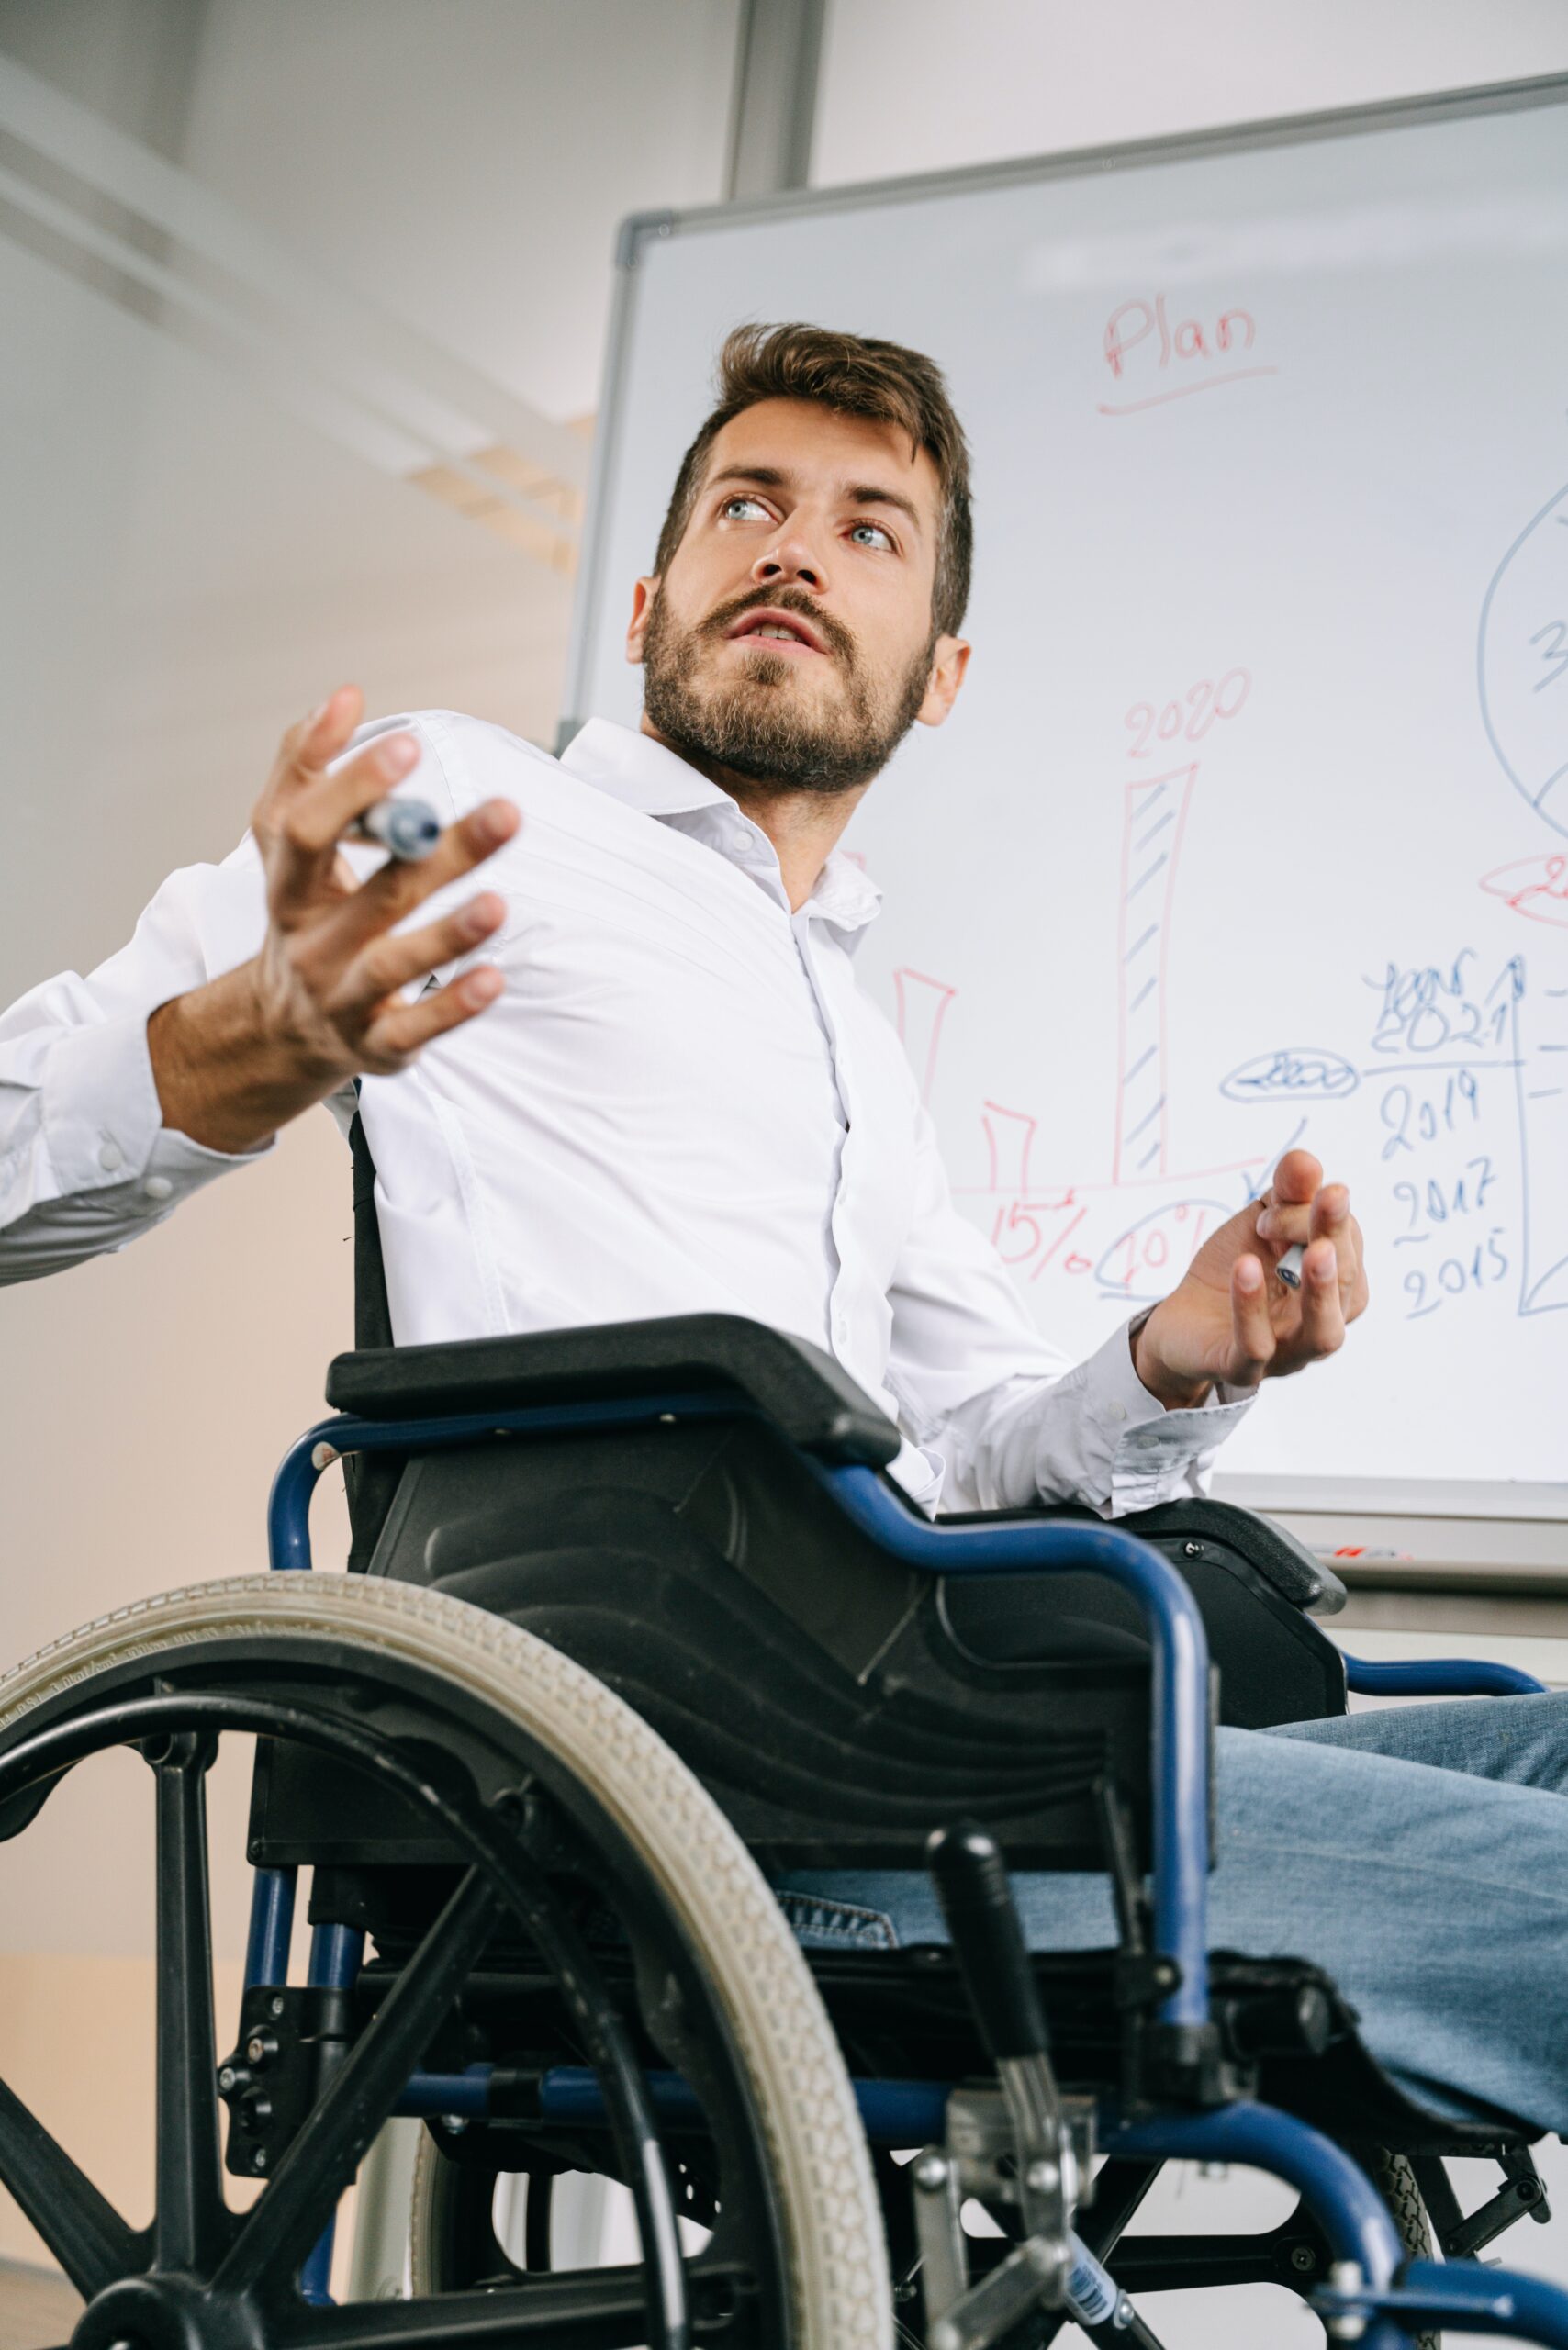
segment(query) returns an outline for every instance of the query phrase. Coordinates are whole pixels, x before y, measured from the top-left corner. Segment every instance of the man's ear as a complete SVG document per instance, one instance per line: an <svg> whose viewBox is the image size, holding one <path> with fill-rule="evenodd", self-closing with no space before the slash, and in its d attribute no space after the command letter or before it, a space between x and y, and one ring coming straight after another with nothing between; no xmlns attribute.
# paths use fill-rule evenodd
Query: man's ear
<svg viewBox="0 0 1568 2350"><path fill-rule="evenodd" d="M966 674L971 649L969 642L946 634L937 637L932 655L932 665L925 694L917 714L920 723L938 727L948 716Z"/></svg>
<svg viewBox="0 0 1568 2350"><path fill-rule="evenodd" d="M643 663L646 635L660 582L658 575L638 577L634 586L633 609L626 637L626 659L631 664L639 666Z"/></svg>

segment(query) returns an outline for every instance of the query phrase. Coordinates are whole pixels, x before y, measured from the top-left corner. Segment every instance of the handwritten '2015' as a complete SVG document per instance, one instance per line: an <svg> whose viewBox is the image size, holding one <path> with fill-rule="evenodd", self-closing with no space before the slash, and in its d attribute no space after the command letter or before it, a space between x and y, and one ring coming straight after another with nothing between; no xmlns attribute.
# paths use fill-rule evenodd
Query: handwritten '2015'
<svg viewBox="0 0 1568 2350"><path fill-rule="evenodd" d="M1187 689L1185 696L1158 708L1150 702L1137 702L1126 711L1124 724L1138 737L1127 754L1135 759L1151 755L1156 743L1165 744L1179 739L1195 743L1204 737L1216 719L1231 719L1241 710L1250 691L1249 672L1238 667L1226 672L1217 682L1204 678Z"/></svg>
<svg viewBox="0 0 1568 2350"><path fill-rule="evenodd" d="M1434 1279L1423 1269L1413 1267L1405 1274L1402 1286L1412 1303L1404 1318L1416 1319L1437 1310L1446 1300L1487 1288L1506 1279L1510 1259L1498 1243L1505 1234L1502 1226L1492 1227L1484 1244L1477 1244L1469 1257L1453 1256L1442 1261Z"/></svg>

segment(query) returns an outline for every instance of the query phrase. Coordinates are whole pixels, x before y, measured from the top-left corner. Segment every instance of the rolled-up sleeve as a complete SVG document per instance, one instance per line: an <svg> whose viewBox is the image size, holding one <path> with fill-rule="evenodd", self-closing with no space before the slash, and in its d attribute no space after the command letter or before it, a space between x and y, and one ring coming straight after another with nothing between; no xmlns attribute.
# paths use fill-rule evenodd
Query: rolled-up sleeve
<svg viewBox="0 0 1568 2350"><path fill-rule="evenodd" d="M39 985L0 1015L0 1283L41 1277L122 1246L164 1219L185 1198L223 1172L263 1156L270 1144L239 1155L212 1150L163 1125L145 1031L151 1012L249 958L261 942L263 901L259 860L249 842L222 866L188 867L172 876L146 909L129 945L85 977L68 971Z"/></svg>
<svg viewBox="0 0 1568 2350"><path fill-rule="evenodd" d="M1218 1446L1250 1407L1250 1398L1220 1388L1202 1408L1170 1412L1141 1384L1133 1363L1129 1323L1119 1326L1092 1355L1078 1364L1036 1330L997 1251L954 1207L929 1116L920 1111L915 1210L893 1283L889 1383L909 1438L944 1464L940 1505L947 1509L1016 1508L1038 1501L1080 1503L1110 1518L1202 1492Z"/></svg>

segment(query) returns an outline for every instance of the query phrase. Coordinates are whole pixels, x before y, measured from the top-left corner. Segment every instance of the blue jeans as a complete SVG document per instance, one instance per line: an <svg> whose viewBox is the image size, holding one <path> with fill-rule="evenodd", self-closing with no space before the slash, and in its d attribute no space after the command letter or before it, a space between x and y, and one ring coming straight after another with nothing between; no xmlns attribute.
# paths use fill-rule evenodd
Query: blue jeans
<svg viewBox="0 0 1568 2350"><path fill-rule="evenodd" d="M1294 1955L1324 1967L1359 2013L1365 2043L1412 2098L1440 2115L1475 2116L1479 2102L1557 2133L1568 2131L1568 1695L1549 1694L1394 1707L1260 1731L1219 1730L1215 1769L1216 1863L1211 1882L1209 1944L1255 1956ZM934 1889L920 1871L792 1872L777 1880L786 1911L806 1947L890 1947L947 1939ZM1115 1939L1107 1880L1096 1874L1016 1873L1013 1881L1029 1945L1038 1950L1087 1949Z"/></svg>

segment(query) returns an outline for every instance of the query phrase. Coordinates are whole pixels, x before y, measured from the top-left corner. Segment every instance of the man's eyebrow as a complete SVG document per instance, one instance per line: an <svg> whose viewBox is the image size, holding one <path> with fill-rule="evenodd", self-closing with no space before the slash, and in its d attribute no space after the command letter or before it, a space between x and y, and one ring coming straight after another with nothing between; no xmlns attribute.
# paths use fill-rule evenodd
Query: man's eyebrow
<svg viewBox="0 0 1568 2350"><path fill-rule="evenodd" d="M884 487L864 483L846 485L841 493L844 503L857 505L879 504L892 508L906 517L917 534L924 528L919 509L908 497ZM706 487L710 490L725 482L741 482L775 489L789 488L793 476L779 467L735 464L720 469L710 476Z"/></svg>
<svg viewBox="0 0 1568 2350"><path fill-rule="evenodd" d="M891 507L904 515L917 532L923 531L922 518L914 503L903 494L875 485L850 485L845 492L846 502L857 505L880 504Z"/></svg>
<svg viewBox="0 0 1568 2350"><path fill-rule="evenodd" d="M767 487L778 488L788 486L789 476L778 468L763 465L733 464L719 470L709 476L707 486L710 489L722 482L736 481L756 484Z"/></svg>

